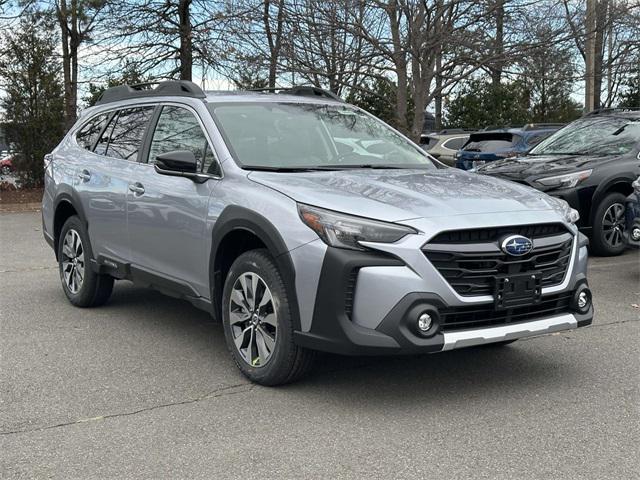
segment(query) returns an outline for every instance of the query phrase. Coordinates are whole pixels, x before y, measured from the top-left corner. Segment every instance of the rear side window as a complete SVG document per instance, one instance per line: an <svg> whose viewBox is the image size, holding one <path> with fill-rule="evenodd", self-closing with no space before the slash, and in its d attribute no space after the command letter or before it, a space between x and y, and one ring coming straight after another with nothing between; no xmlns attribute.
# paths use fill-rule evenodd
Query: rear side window
<svg viewBox="0 0 640 480"><path fill-rule="evenodd" d="M457 150L461 149L468 139L468 137L460 137L458 138L454 138L450 139L443 143L443 147L449 149L453 150Z"/></svg>
<svg viewBox="0 0 640 480"><path fill-rule="evenodd" d="M108 119L109 114L100 114L91 119L80 129L76 135L76 140L78 145L87 150L92 150L97 140L99 135Z"/></svg>
<svg viewBox="0 0 640 480"><path fill-rule="evenodd" d="M420 139L420 144L424 149L428 149L433 147L438 143L438 139L434 137L424 136L423 135Z"/></svg>
<svg viewBox="0 0 640 480"><path fill-rule="evenodd" d="M113 118L98 142L95 151L100 154L115 158L133 161L136 161L138 153L141 147L141 141L154 108L151 106L147 107L139 107L120 110Z"/></svg>
<svg viewBox="0 0 640 480"><path fill-rule="evenodd" d="M478 138L470 141L464 148L465 151L486 152L494 152L510 148L519 142L520 137L516 135L508 135L501 138L485 138L487 139Z"/></svg>
<svg viewBox="0 0 640 480"><path fill-rule="evenodd" d="M200 172L219 174L218 166L211 148L205 135L196 117L189 111L183 108L174 106L164 106L153 134L149 154L149 163L155 163L155 159L158 155L172 151L183 150L191 151L197 159Z"/></svg>

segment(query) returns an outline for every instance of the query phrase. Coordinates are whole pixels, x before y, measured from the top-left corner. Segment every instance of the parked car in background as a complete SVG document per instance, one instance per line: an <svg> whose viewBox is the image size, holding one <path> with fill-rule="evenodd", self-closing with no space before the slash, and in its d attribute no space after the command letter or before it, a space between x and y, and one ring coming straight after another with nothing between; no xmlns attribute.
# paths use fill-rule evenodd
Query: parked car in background
<svg viewBox="0 0 640 480"><path fill-rule="evenodd" d="M565 200L580 213L581 218L578 224L581 230L591 238L591 248L594 253L605 256L620 254L625 249L624 232L626 227L624 211L626 199L633 191L632 183L640 174L640 111L629 109L602 109L590 113L570 124L542 142L523 157L513 158L491 163L478 168L477 173L499 177L528 185Z"/></svg>
<svg viewBox="0 0 640 480"><path fill-rule="evenodd" d="M4 175L8 175L14 171L13 159L13 155L9 155L7 156L6 156L0 160L0 174Z"/></svg>
<svg viewBox="0 0 640 480"><path fill-rule="evenodd" d="M628 245L633 247L640 248L640 176L632 184L634 191L627 198L625 211L626 221L626 228L624 235Z"/></svg>
<svg viewBox="0 0 640 480"><path fill-rule="evenodd" d="M529 124L521 128L498 129L473 133L457 154L455 167L465 170L470 170L489 162L522 155L546 138L560 129L563 124Z"/></svg>
<svg viewBox="0 0 640 480"><path fill-rule="evenodd" d="M205 92L189 81L159 83L158 88L140 91L124 85L106 90L96 105L85 112L46 160L42 214L44 236L55 252L63 291L74 306L95 307L108 301L115 279L128 279L189 301L220 319L230 354L241 371L254 382L273 386L300 378L311 366L315 350L344 354L426 354L485 344L504 345L523 337L590 325L594 313L587 278L587 238L574 226L579 214L563 201L510 182L445 167L405 137L371 115L338 99L333 93L310 87L298 87L278 92Z"/></svg>
<svg viewBox="0 0 640 480"><path fill-rule="evenodd" d="M442 131L421 136L420 143L423 149L435 158L449 166L455 166L455 155L468 140L471 132L460 129L448 129Z"/></svg>

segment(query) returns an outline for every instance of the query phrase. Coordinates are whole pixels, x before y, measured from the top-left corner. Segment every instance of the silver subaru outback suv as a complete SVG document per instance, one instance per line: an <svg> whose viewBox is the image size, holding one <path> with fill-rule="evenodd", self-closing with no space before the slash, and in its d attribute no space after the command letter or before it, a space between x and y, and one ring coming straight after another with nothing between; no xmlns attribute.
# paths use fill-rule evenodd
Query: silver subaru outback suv
<svg viewBox="0 0 640 480"><path fill-rule="evenodd" d="M163 82L151 90L121 86L106 90L96 106L87 110L47 159L42 213L45 237L56 253L63 290L71 303L81 308L102 305L110 297L115 279L126 279L187 300L221 320L228 347L239 369L254 382L270 385L292 382L309 370L316 350L345 354L418 354L486 344L504 345L523 337L579 327L592 322L593 308L586 277L587 241L574 225L578 214L564 202L524 186L443 166L402 135L369 114L320 89L304 86L276 92L205 92L190 82Z"/></svg>

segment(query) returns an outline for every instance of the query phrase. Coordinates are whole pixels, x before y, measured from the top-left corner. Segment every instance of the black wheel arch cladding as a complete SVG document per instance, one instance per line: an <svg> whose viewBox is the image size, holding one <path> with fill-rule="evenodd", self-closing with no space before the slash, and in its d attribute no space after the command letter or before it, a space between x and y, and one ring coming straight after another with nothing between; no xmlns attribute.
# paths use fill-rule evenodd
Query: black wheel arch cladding
<svg viewBox="0 0 640 480"><path fill-rule="evenodd" d="M295 331L300 329L299 309L295 285L295 279L296 275L292 259L284 241L275 226L265 217L249 209L233 205L225 208L214 224L212 232L212 242L209 266L209 277L213 311L220 320L222 294L224 287L224 279L221 271L217 270L219 249L226 236L233 232L244 231L259 238L274 259L283 279L291 310L291 314Z"/></svg>

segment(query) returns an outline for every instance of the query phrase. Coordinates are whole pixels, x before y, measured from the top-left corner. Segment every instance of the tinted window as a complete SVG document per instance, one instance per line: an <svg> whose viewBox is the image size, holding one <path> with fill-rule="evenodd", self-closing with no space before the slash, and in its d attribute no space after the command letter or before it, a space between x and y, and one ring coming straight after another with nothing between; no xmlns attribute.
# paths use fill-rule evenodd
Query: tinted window
<svg viewBox="0 0 640 480"><path fill-rule="evenodd" d="M96 153L116 158L134 161L137 161L137 155L141 147L141 140L154 107L138 107L119 111L113 118L100 139L95 149Z"/></svg>
<svg viewBox="0 0 640 480"><path fill-rule="evenodd" d="M178 150L187 150L193 152L198 162L199 170L207 173L218 174L218 166L208 141L195 116L186 109L172 106L164 106L153 135L149 155L149 163L154 163L157 155Z"/></svg>
<svg viewBox="0 0 640 480"><path fill-rule="evenodd" d="M76 135L77 143L83 148L89 150L93 150L93 147L108 118L109 114L100 114L91 119L80 129Z"/></svg>
<svg viewBox="0 0 640 480"><path fill-rule="evenodd" d="M426 136L421 136L419 144L426 150L435 146L438 142L438 138Z"/></svg>
<svg viewBox="0 0 640 480"><path fill-rule="evenodd" d="M519 142L520 136L508 134L498 136L490 136L484 137L480 136L472 137L469 143L464 148L465 151L483 152L494 152L510 148Z"/></svg>
<svg viewBox="0 0 640 480"><path fill-rule="evenodd" d="M458 138L453 138L446 141L443 145L444 148L447 148L453 150L457 150L461 149L468 139L468 137L460 137Z"/></svg>

